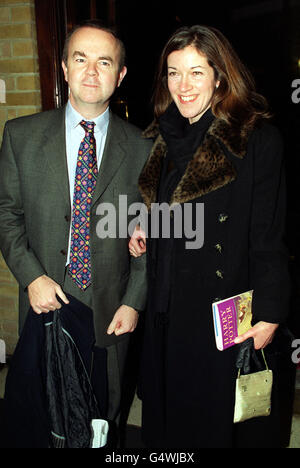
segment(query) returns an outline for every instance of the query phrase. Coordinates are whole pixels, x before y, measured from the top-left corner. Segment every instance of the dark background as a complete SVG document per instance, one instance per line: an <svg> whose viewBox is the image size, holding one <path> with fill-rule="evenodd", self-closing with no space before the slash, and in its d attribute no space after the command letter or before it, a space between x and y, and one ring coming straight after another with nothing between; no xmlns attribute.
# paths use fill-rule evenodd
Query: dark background
<svg viewBox="0 0 300 468"><path fill-rule="evenodd" d="M150 2L138 0L115 0L115 23L127 49L128 74L122 86L122 94L128 101L130 108L130 120L143 127L153 118L149 104L152 92L153 79L160 52L168 37L179 27L184 25L205 24L216 27L222 31L232 43L241 58L254 74L258 88L269 100L278 120L282 120L282 114L291 108L291 80L300 75L297 62L300 57L300 42L298 29L300 28L300 1L294 0L253 1L245 0L220 2L192 0L154 0ZM90 11L78 0L74 0L76 21L90 18ZM96 16L104 20L108 15L106 2L96 1Z"/></svg>

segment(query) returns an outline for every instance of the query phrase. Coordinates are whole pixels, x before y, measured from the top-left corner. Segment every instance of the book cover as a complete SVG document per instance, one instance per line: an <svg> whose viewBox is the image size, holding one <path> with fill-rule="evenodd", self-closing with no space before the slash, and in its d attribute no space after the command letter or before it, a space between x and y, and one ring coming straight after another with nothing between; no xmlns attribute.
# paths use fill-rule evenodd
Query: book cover
<svg viewBox="0 0 300 468"><path fill-rule="evenodd" d="M212 305L215 336L217 348L222 351L234 345L234 340L237 336L242 334L251 328L252 312L252 300L253 290L251 290L221 301L215 302Z"/></svg>

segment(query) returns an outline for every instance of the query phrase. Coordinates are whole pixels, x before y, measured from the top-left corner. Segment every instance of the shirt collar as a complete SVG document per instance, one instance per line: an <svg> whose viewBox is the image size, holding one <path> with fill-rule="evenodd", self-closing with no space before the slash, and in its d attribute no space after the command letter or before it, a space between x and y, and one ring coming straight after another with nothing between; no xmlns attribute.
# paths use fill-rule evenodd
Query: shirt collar
<svg viewBox="0 0 300 468"><path fill-rule="evenodd" d="M86 119L77 112L71 104L69 100L66 107L66 125L69 130L74 129L79 125L81 121ZM94 133L100 132L105 133L107 129L109 121L109 106L102 114L91 120L95 122Z"/></svg>

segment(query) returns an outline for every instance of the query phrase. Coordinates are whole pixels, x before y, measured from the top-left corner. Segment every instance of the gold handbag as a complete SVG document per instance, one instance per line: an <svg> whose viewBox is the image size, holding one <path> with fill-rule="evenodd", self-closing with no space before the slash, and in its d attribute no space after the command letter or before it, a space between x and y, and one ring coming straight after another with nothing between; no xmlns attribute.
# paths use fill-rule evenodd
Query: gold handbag
<svg viewBox="0 0 300 468"><path fill-rule="evenodd" d="M264 361L265 362L266 370L261 371L244 375L241 375L241 369L238 370L238 376L236 380L235 402L234 417L234 423L241 422L256 417L270 415L271 409L271 398L273 379L273 375L272 370L269 370L268 367L263 350L261 350Z"/></svg>

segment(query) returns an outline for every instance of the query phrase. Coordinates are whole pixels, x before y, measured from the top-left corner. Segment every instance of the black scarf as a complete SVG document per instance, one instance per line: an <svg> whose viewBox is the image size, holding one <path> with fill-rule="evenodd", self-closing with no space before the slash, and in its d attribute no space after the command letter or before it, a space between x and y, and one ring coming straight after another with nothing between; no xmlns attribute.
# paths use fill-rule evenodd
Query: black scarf
<svg viewBox="0 0 300 468"><path fill-rule="evenodd" d="M202 141L205 133L214 119L211 109L209 108L197 122L190 124L187 118L182 117L174 103L172 103L164 114L159 119L159 126L160 132L166 143L168 148L167 159L172 160L179 171L183 174L187 164Z"/></svg>
<svg viewBox="0 0 300 468"><path fill-rule="evenodd" d="M182 117L174 103L172 103L167 110L159 119L159 126L161 134L167 145L167 155L163 162L157 196L157 203L169 202L171 196L185 171L187 164L192 158L196 150L200 145L206 132L215 118L209 108L200 119L193 124L189 123L188 119ZM155 283L152 301L155 311L155 326L166 325L169 319L168 314L168 310L171 285L173 239L174 227L170 218L170 238L162 238L161 233L161 216L160 218L160 236L156 239L151 239L151 254L153 265L155 269Z"/></svg>

